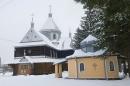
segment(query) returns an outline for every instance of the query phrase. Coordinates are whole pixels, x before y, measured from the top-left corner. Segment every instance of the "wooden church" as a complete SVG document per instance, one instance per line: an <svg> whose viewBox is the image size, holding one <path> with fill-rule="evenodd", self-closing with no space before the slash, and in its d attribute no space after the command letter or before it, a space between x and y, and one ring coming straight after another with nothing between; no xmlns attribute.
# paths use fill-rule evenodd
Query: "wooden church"
<svg viewBox="0 0 130 86"><path fill-rule="evenodd" d="M15 55L14 56L14 60L10 63L9 64L13 69L13 75L36 75L47 74L54 73L55 67L53 64L54 63L61 60L64 60L66 56L68 56L74 53L74 50L70 47L71 45L71 37L70 35L67 39L70 41L64 41L66 40L61 39L61 32L60 30L53 20L52 15L52 13L50 12L47 20L40 31L36 31L34 27L33 17L32 19L31 26L29 30L23 38L20 43L18 43L15 47L15 52L14 50ZM66 64L64 64L63 70L66 70L67 68ZM66 46L65 43L66 42L67 42L66 44L68 44L68 47L63 47Z"/></svg>

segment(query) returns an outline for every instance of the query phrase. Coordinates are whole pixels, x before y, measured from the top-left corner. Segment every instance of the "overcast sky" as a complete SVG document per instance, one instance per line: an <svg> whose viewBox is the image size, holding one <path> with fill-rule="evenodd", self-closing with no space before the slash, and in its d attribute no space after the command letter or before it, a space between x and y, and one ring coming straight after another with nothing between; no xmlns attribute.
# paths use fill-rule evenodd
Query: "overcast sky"
<svg viewBox="0 0 130 86"><path fill-rule="evenodd" d="M81 4L77 3L73 0L0 0L0 39L5 39L12 40L16 42L20 41L29 29L30 27L31 16L33 12L34 16L35 28L37 30L43 29L41 28L44 23L47 19L49 11L49 5L53 6L52 7L53 18L59 28L63 33L65 36L65 34L67 35L70 28L73 33L74 33L76 28L79 26L81 18L82 15L83 17L84 12Z"/></svg>

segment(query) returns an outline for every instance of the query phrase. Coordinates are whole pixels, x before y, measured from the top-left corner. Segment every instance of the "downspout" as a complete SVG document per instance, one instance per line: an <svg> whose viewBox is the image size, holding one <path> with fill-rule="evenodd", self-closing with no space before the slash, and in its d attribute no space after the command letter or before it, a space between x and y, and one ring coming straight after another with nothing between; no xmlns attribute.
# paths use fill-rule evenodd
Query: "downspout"
<svg viewBox="0 0 130 86"><path fill-rule="evenodd" d="M76 75L77 80L79 77L78 73L79 75L78 68L78 64L77 57L75 57L76 65L76 70L77 68L76 72L77 76Z"/></svg>

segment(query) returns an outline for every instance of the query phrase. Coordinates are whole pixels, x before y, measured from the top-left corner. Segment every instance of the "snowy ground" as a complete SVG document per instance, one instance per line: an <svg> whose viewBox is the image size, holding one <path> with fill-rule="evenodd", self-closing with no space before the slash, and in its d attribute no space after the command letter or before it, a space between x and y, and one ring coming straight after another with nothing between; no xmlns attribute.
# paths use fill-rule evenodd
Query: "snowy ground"
<svg viewBox="0 0 130 86"><path fill-rule="evenodd" d="M0 86L130 86L130 79L116 80L107 80L109 81L105 80L76 80L70 79L60 78L56 78L55 79L54 74L49 75L45 75L33 76L34 75L30 76L9 76L9 74L5 74L7 75L0 75ZM64 76L67 76L66 72L65 74L64 72Z"/></svg>

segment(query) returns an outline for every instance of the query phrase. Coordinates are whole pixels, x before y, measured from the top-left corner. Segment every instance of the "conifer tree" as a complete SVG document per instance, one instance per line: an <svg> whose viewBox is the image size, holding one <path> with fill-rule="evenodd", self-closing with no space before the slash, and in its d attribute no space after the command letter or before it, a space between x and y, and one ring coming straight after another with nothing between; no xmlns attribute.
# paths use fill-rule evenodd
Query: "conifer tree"
<svg viewBox="0 0 130 86"><path fill-rule="evenodd" d="M109 51L113 52L117 52L125 56L130 57L130 53L127 52L130 51L130 38L129 40L130 34L130 0L74 0L83 4L84 9L92 8L92 9L94 8L101 9L103 13L104 18L103 21L104 22L103 29L103 35L101 40L100 38L100 43L102 47L106 47L110 50Z"/></svg>
<svg viewBox="0 0 130 86"><path fill-rule="evenodd" d="M102 13L103 12L99 9L92 8L94 9L88 8L85 12L85 16L83 17L82 18L80 26L77 30L74 37L74 47L76 48L80 48L80 42L84 39L90 34L100 39L100 38L102 34L102 30L101 32L102 28L101 30L103 24L102 20L103 18Z"/></svg>

